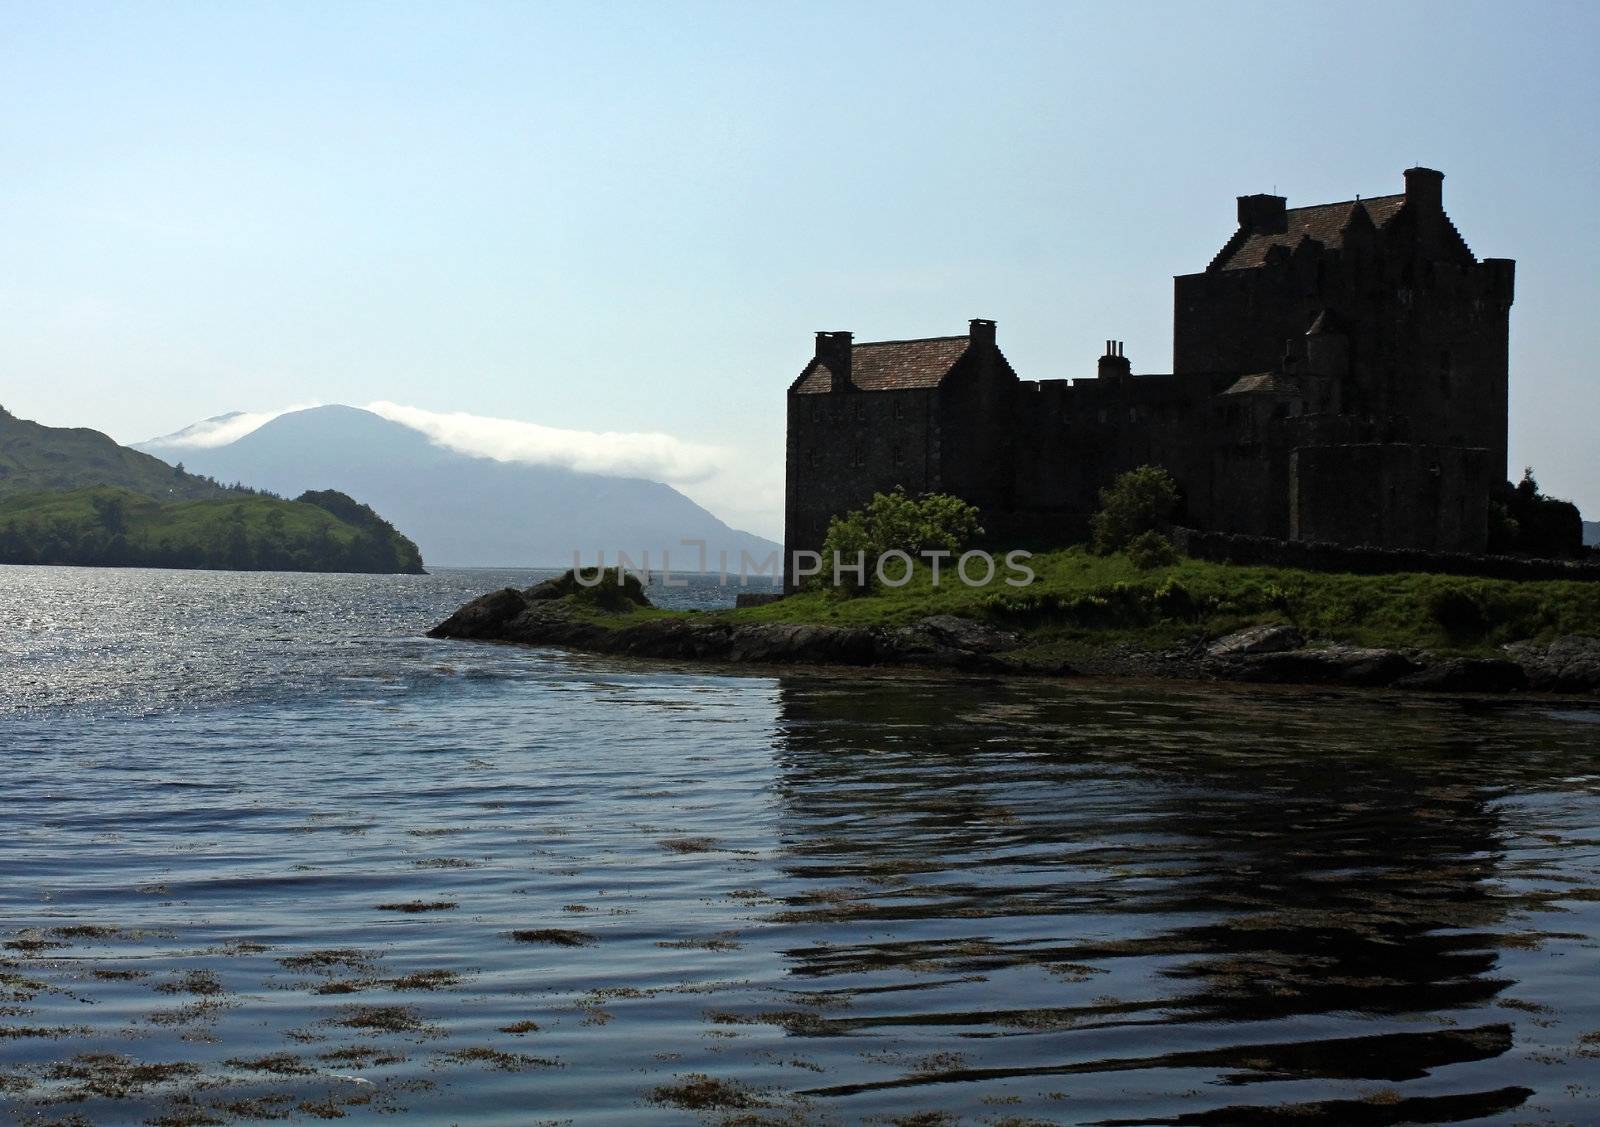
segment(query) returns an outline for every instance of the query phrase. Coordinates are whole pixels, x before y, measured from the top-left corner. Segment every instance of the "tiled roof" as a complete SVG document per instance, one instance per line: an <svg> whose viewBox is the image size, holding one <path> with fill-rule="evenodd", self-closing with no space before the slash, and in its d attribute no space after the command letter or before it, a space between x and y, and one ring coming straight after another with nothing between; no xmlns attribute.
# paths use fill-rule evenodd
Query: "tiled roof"
<svg viewBox="0 0 1600 1127"><path fill-rule="evenodd" d="M1225 395L1268 394L1287 396L1302 396L1302 390L1295 381L1280 373L1259 373L1241 377L1221 394Z"/></svg>
<svg viewBox="0 0 1600 1127"><path fill-rule="evenodd" d="M1277 233L1238 233L1230 243L1231 255L1225 250L1216 268L1226 270L1252 268L1263 265L1271 248L1277 245L1292 250L1305 236L1322 243L1328 250L1342 246L1343 231L1358 207L1364 209L1374 226L1381 229L1400 212L1406 201L1404 193L1368 199L1286 209L1286 231Z"/></svg>
<svg viewBox="0 0 1600 1127"><path fill-rule="evenodd" d="M963 335L900 341L864 342L852 346L852 383L861 390L896 390L937 387L970 346L970 337ZM795 386L795 393L807 394L828 392L832 374L822 361L813 359Z"/></svg>

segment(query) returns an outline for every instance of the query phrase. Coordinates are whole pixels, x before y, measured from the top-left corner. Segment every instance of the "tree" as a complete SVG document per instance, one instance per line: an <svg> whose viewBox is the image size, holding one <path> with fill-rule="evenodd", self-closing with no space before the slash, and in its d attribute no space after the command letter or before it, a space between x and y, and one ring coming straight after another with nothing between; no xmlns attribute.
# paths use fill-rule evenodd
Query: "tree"
<svg viewBox="0 0 1600 1127"><path fill-rule="evenodd" d="M1144 533L1153 532L1163 534L1169 529L1180 502L1180 496L1176 483L1166 470L1156 466L1144 465L1119 475L1112 485L1100 491L1101 510L1091 519L1094 550L1100 554L1108 554L1123 549Z"/></svg>
<svg viewBox="0 0 1600 1127"><path fill-rule="evenodd" d="M1543 494L1530 465L1517 485L1506 483L1491 496L1489 507L1489 552L1500 554L1513 554L1546 558L1576 557L1582 554L1582 520L1577 507L1570 502L1551 498Z"/></svg>
<svg viewBox="0 0 1600 1127"><path fill-rule="evenodd" d="M983 533L977 508L950 494L930 494L911 499L899 486L890 493L876 493L865 508L832 518L824 541L822 582L832 584L834 559L851 567L860 559L865 559L865 581L855 584L854 591L865 591L874 586L877 560L886 553L899 550L915 558L924 551L959 552Z"/></svg>
<svg viewBox="0 0 1600 1127"><path fill-rule="evenodd" d="M126 532L126 506L124 497L116 494L91 496L91 503L96 512L99 522L106 532L114 536Z"/></svg>

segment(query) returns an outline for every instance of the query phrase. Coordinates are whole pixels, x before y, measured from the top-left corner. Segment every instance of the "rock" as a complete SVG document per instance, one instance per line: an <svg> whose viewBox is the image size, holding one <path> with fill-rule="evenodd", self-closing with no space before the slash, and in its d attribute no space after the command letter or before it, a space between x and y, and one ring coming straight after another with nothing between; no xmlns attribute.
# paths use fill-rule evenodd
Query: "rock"
<svg viewBox="0 0 1600 1127"><path fill-rule="evenodd" d="M1518 691L1528 688L1528 676L1517 662L1503 659L1476 659L1458 658L1443 661L1406 676L1395 682L1395 687L1424 691L1501 693Z"/></svg>
<svg viewBox="0 0 1600 1127"><path fill-rule="evenodd" d="M717 656L726 660L751 662L837 664L859 665L872 664L878 659L874 635L866 629L811 625L783 624L759 624L736 627L732 630L724 652Z"/></svg>
<svg viewBox="0 0 1600 1127"><path fill-rule="evenodd" d="M881 661L945 668L971 669L992 667L995 663L990 655L1017 647L1016 634L999 630L974 620L952 615L934 615L907 626L880 633L878 640L878 655Z"/></svg>
<svg viewBox="0 0 1600 1127"><path fill-rule="evenodd" d="M1015 647L1018 639L1015 634L997 629L977 621L953 615L934 615L895 632L909 640L926 640L933 645L981 653L990 653Z"/></svg>
<svg viewBox="0 0 1600 1127"><path fill-rule="evenodd" d="M1299 649L1304 646L1305 640L1299 631L1291 626L1279 625L1265 625L1247 628L1211 642L1205 649L1206 656L1217 659L1230 659L1257 654L1276 653Z"/></svg>
<svg viewBox="0 0 1600 1127"><path fill-rule="evenodd" d="M1554 692L1600 692L1600 638L1577 636L1565 636L1543 647L1527 642L1515 643L1506 647L1507 655L1522 667L1528 679L1529 687L1539 691Z"/></svg>
<svg viewBox="0 0 1600 1127"><path fill-rule="evenodd" d="M1304 648L1273 653L1249 654L1232 664L1232 670L1222 675L1248 681L1292 683L1328 683L1375 687L1389 685L1417 670L1417 665L1405 656L1392 650L1345 646L1331 646L1324 648Z"/></svg>
<svg viewBox="0 0 1600 1127"><path fill-rule="evenodd" d="M521 615L527 607L527 600L522 592L508 587L485 595L469 602L428 633L431 637L485 640L495 640L502 637L506 626Z"/></svg>

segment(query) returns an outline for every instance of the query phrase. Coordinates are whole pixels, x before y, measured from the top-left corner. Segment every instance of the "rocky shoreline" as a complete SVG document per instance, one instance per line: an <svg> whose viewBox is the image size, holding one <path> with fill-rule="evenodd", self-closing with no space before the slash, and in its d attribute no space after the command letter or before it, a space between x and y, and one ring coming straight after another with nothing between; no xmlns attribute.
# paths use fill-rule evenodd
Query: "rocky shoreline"
<svg viewBox="0 0 1600 1127"><path fill-rule="evenodd" d="M967 618L936 614L907 626L869 627L734 622L712 617L671 616L609 622L572 596L572 588L553 580L526 590L502 589L473 600L428 633L433 637L560 647L587 652L646 658L759 665L892 666L1003 674L1062 676L1134 676L1198 680L1393 688L1430 692L1587 694L1600 692L1600 638L1565 637L1547 645L1515 643L1496 658L1439 657L1426 653L1311 643L1291 626L1254 627L1180 651L1151 652L1123 646L1084 650L1068 659L1035 657L1022 636ZM627 604L648 605L642 595L612 594Z"/></svg>

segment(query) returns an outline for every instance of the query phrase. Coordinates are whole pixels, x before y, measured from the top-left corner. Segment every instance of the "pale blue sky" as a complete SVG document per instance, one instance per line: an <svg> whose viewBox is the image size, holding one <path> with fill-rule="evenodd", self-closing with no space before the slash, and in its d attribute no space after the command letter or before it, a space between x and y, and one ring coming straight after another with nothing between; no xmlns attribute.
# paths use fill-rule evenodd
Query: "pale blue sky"
<svg viewBox="0 0 1600 1127"><path fill-rule="evenodd" d="M1600 351L1599 5L1589 4L406 4L23 4L0 5L0 402L19 415L139 440L225 410L375 400L588 430L659 431L726 452L723 481L687 490L756 532L776 533L785 386L809 356L814 329L847 328L866 339L958 333L972 315L997 318L1002 346L1025 378L1089 375L1104 339L1123 338L1137 371L1170 368L1171 275L1200 270L1233 229L1235 195L1277 189L1293 205L1400 191L1402 169L1420 163L1446 171L1445 204L1476 253L1519 260L1512 347L1512 461L1534 463L1546 488L1600 513L1600 445L1593 357Z"/></svg>

